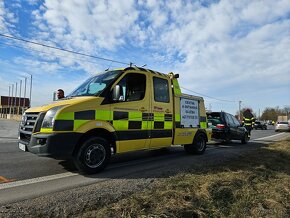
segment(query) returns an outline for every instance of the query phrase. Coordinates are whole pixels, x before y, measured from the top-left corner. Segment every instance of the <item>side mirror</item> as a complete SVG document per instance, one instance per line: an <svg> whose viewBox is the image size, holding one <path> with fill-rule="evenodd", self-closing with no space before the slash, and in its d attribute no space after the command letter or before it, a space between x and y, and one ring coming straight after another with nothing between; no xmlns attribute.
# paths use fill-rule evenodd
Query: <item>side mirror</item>
<svg viewBox="0 0 290 218"><path fill-rule="evenodd" d="M115 101L119 101L120 97L121 89L120 85L116 85L113 89L112 96L112 100Z"/></svg>

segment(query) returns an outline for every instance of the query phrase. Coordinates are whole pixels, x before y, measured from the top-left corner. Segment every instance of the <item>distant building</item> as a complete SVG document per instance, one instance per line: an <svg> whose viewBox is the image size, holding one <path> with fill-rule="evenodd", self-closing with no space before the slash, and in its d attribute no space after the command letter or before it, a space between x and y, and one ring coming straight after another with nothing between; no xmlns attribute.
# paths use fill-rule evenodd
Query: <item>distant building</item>
<svg viewBox="0 0 290 218"><path fill-rule="evenodd" d="M0 118L6 118L8 114L11 114L20 115L28 108L29 108L30 103L29 98L12 97L6 96L0 96Z"/></svg>
<svg viewBox="0 0 290 218"><path fill-rule="evenodd" d="M287 122L289 118L287 117L289 116L278 116L277 121L282 121Z"/></svg>

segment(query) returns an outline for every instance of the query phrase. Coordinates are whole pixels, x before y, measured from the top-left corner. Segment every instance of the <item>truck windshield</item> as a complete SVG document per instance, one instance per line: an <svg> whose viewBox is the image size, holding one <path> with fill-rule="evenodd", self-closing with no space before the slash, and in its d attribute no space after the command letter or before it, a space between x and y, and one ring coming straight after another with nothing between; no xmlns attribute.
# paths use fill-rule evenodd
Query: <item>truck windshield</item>
<svg viewBox="0 0 290 218"><path fill-rule="evenodd" d="M92 77L87 80L77 88L70 94L66 97L86 96L98 96L114 79L123 71L119 70L114 70L116 71L109 71Z"/></svg>

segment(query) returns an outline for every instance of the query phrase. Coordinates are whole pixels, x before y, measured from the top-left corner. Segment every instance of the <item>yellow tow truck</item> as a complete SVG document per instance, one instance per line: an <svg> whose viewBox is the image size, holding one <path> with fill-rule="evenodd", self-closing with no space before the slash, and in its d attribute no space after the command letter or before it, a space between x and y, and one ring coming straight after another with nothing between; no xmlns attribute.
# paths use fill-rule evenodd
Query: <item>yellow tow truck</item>
<svg viewBox="0 0 290 218"><path fill-rule="evenodd" d="M180 75L171 73L167 74L139 67L129 67L127 68L107 71L92 77L87 80L65 98L41 107L30 108L23 114L19 129L19 149L43 156L50 156L54 158L73 158L75 165L82 173L89 174L97 173L106 167L112 154L149 149L158 149L175 145L180 145L184 146L185 151L191 154L203 154L206 148L206 144L211 138L211 130L207 125L206 114L203 97L182 94L177 79Z"/></svg>

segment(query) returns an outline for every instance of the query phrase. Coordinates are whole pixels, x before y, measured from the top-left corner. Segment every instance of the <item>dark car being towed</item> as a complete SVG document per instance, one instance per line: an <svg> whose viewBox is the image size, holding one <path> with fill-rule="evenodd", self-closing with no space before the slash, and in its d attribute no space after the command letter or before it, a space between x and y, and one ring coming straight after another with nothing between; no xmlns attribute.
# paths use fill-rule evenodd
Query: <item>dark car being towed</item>
<svg viewBox="0 0 290 218"><path fill-rule="evenodd" d="M207 112L208 123L210 128L212 128L212 139L217 141L221 141L228 142L232 140L241 140L241 144L245 144L249 141L248 133L245 127L243 127L237 119L232 115L228 113L221 111L223 112Z"/></svg>

